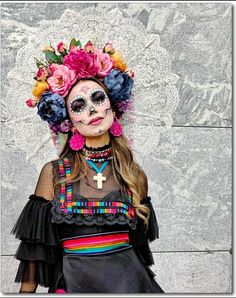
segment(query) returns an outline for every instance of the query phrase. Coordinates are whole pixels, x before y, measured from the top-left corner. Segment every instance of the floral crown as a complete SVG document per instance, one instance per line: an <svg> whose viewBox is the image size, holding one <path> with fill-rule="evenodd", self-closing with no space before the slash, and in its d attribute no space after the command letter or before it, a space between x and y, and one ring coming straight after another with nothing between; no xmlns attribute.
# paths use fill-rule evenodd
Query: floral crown
<svg viewBox="0 0 236 298"><path fill-rule="evenodd" d="M115 110L118 120L125 111L130 108L131 96L131 91L133 84L134 73L132 70L126 71L127 66L124 61L120 53L116 51L111 43L106 43L102 49L97 48L91 41L87 41L83 49L80 41L73 38L67 46L64 42L57 43L57 51L50 45L45 47L43 51L45 55L45 62L35 58L38 69L34 77L36 83L32 92L34 98L27 99L26 103L29 107L33 107L37 106L38 110L38 114L42 120L47 121L51 130L57 134L59 132L66 133L70 130L72 126L66 109L65 98L77 80L84 78L95 78L102 82L109 92L111 103Z"/></svg>

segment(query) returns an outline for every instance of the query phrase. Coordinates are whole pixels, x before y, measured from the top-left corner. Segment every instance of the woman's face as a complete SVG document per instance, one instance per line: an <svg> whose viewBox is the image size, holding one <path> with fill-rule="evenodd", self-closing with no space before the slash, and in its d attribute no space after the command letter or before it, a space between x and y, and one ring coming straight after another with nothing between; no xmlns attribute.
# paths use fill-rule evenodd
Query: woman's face
<svg viewBox="0 0 236 298"><path fill-rule="evenodd" d="M67 98L66 104L67 108L71 121L73 125L78 131L81 135L89 137L103 134L111 127L114 119L115 112L113 112L110 103L110 101L104 89L97 82L90 80L81 80L73 87ZM94 123L90 121L96 118L102 118Z"/></svg>

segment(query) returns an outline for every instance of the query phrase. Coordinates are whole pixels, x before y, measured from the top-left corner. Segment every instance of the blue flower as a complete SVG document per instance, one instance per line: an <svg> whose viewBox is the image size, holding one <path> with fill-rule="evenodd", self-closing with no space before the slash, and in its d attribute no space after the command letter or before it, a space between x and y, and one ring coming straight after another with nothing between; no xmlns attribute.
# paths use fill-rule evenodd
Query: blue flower
<svg viewBox="0 0 236 298"><path fill-rule="evenodd" d="M133 86L133 80L127 73L121 72L121 71L117 69L113 69L104 79L104 83L108 89L112 99L112 100L115 105L118 101L121 102L125 101L129 99L131 95L131 90Z"/></svg>
<svg viewBox="0 0 236 298"><path fill-rule="evenodd" d="M53 124L58 123L65 119L66 115L65 101L63 97L56 93L53 93L49 91L47 91L42 94L41 100L39 102L37 106L38 110L38 114L41 118L42 120L46 121L50 124Z"/></svg>

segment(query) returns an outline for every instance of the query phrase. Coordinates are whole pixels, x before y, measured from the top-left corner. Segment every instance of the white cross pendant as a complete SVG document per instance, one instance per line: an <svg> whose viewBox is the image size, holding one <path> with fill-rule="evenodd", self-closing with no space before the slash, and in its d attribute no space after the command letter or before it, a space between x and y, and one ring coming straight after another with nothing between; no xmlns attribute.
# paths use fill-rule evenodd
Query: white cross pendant
<svg viewBox="0 0 236 298"><path fill-rule="evenodd" d="M97 187L98 189L102 189L102 182L105 181L106 181L106 177L104 177L103 178L102 173L97 173L97 175L93 177L94 178L92 179L97 181Z"/></svg>

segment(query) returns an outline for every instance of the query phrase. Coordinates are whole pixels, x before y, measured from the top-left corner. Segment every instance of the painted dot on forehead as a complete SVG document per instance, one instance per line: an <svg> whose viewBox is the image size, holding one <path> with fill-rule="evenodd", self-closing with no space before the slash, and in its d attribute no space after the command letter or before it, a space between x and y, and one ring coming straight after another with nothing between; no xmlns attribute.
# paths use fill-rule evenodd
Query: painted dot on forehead
<svg viewBox="0 0 236 298"><path fill-rule="evenodd" d="M90 88L86 85L82 86L84 87L81 87L79 91L81 91L85 93L86 95L87 93Z"/></svg>

